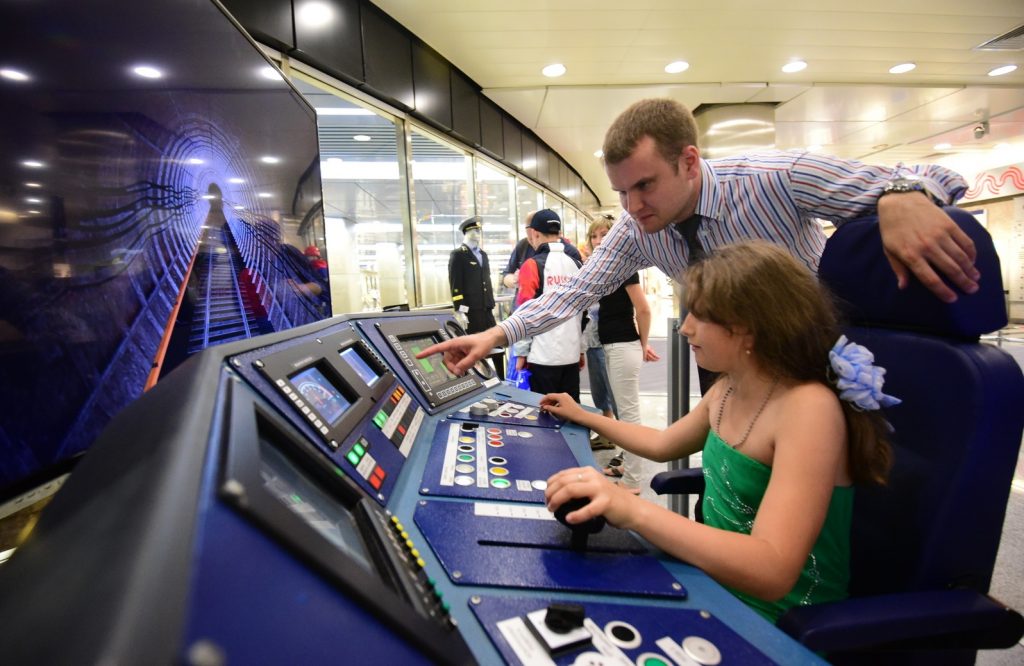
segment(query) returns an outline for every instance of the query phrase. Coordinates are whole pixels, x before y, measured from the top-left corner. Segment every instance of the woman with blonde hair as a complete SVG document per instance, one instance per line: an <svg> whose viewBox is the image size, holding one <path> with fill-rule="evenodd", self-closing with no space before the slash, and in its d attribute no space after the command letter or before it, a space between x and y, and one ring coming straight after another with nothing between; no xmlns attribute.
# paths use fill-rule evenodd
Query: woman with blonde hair
<svg viewBox="0 0 1024 666"><path fill-rule="evenodd" d="M651 311L642 287L638 273L634 273L614 291L599 300L596 331L605 356L611 393L619 419L631 423L641 424L639 389L639 376L642 363L660 359L647 343L651 319ZM620 484L635 494L640 494L642 460L627 450L620 450L607 467L605 473L619 480ZM612 226L611 219L603 218L591 223L587 241L593 252L599 247Z"/></svg>

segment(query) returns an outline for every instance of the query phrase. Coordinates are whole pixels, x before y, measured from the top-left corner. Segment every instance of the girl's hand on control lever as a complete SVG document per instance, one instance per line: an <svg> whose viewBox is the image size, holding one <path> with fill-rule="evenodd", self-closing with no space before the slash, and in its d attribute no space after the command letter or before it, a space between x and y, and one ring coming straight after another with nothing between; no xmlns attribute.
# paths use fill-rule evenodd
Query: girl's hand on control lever
<svg viewBox="0 0 1024 666"><path fill-rule="evenodd" d="M626 489L615 484L597 470L591 467L565 469L548 478L545 494L547 508L553 512L564 503L574 498L589 498L589 503L577 510L567 514L566 519L569 524L575 525L599 516L604 516L607 521L614 526L628 529L633 517L642 509L646 502Z"/></svg>

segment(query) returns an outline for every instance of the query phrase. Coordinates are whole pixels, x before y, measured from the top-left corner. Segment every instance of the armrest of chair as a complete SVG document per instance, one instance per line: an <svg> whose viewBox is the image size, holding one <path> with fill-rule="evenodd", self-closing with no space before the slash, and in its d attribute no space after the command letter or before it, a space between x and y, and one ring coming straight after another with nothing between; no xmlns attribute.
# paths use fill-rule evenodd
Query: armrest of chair
<svg viewBox="0 0 1024 666"><path fill-rule="evenodd" d="M689 468L668 471L659 473L652 478L650 485L657 495L672 494L702 494L705 487L702 468Z"/></svg>
<svg viewBox="0 0 1024 666"><path fill-rule="evenodd" d="M895 594L851 599L833 603L792 608L781 617L777 626L809 649L829 653L884 647L894 649L927 648L996 649L1012 647L1024 634L1024 616L988 596L968 589L955 589Z"/></svg>

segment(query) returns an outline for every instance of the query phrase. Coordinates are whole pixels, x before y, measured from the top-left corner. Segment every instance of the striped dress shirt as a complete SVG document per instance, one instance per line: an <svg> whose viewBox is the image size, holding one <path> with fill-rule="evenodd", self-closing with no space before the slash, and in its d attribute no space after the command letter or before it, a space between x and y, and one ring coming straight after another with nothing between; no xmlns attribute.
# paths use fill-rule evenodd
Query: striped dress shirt
<svg viewBox="0 0 1024 666"><path fill-rule="evenodd" d="M894 177L912 175L920 178L934 199L950 204L964 194L967 184L959 174L935 165L880 167L838 158L795 151L759 153L717 160L701 160L702 180L696 212L704 218L697 233L702 246L709 252L724 245L748 239L762 239L785 246L798 259L816 272L826 238L815 217L836 223L877 213L876 202L885 184ZM688 264L688 248L674 224L655 233L645 234L626 211L576 277L558 289L545 292L540 298L528 302L499 324L510 343L544 331L583 310L617 288L628 276L653 265L672 278L680 277Z"/></svg>

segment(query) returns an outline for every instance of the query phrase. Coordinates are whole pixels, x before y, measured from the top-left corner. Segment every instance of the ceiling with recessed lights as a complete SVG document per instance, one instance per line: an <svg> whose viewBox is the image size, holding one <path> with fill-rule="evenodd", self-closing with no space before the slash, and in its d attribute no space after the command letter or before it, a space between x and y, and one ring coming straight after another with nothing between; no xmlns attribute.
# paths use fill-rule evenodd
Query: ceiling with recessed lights
<svg viewBox="0 0 1024 666"><path fill-rule="evenodd" d="M765 103L774 105L774 145L781 149L814 147L822 152L887 164L903 161L939 161L964 171L1024 161L1024 39L1010 37L999 51L976 48L1024 24L1023 0L861 0L855 3L833 0L564 0L429 0L372 0L478 83L487 95L532 130L573 165L607 207L618 203L595 154L612 119L629 104L644 97L667 96L689 105ZM567 71L554 79L541 74L543 67L561 63ZM990 70L1016 64L1016 71L989 77ZM782 67L800 61L807 63L802 70L786 74ZM890 67L914 64L913 70L891 74ZM673 74L664 68L674 62L688 63ZM985 124L980 138L974 129Z"/></svg>

